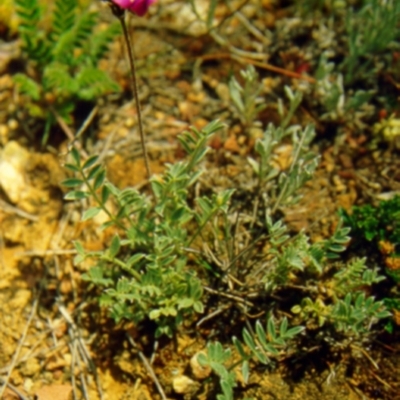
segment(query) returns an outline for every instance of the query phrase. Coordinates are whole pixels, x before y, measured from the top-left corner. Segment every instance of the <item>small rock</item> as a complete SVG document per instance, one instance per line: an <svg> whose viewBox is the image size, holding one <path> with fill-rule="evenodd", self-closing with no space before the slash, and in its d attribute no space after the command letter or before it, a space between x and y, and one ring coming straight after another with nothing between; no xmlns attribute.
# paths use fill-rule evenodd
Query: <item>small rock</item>
<svg viewBox="0 0 400 400"><path fill-rule="evenodd" d="M24 380L23 387L25 391L25 392L29 393L31 391L34 384L33 380L30 378L28 378Z"/></svg>
<svg viewBox="0 0 400 400"><path fill-rule="evenodd" d="M23 196L22 193L26 193L26 183L24 175L24 169L29 159L29 154L27 150L22 147L16 141L10 141L4 148L0 157L0 169L1 173L0 184L12 203L17 204Z"/></svg>
<svg viewBox="0 0 400 400"><path fill-rule="evenodd" d="M211 372L211 368L208 366L203 366L199 363L197 358L199 354L204 354L204 352L197 352L190 360L190 364L193 375L195 377L200 380L202 380L210 376Z"/></svg>
<svg viewBox="0 0 400 400"><path fill-rule="evenodd" d="M21 369L21 374L25 376L33 376L39 372L41 368L39 363L37 359L35 358L29 358L24 364Z"/></svg>
<svg viewBox="0 0 400 400"><path fill-rule="evenodd" d="M196 387L196 382L184 375L181 375L174 378L172 383L173 389L177 394L185 394L190 393L194 391Z"/></svg>
<svg viewBox="0 0 400 400"><path fill-rule="evenodd" d="M17 309L22 309L26 307L31 300L32 294L31 290L25 289L19 289L14 295L10 302L11 307Z"/></svg>
<svg viewBox="0 0 400 400"><path fill-rule="evenodd" d="M35 396L37 400L72 400L72 386L68 384L59 385L55 384L53 385L49 385L41 388L36 391Z"/></svg>
<svg viewBox="0 0 400 400"><path fill-rule="evenodd" d="M346 189L346 185L344 185L342 181L338 175L334 175L336 176L333 176L333 182L336 188L337 192L344 192Z"/></svg>

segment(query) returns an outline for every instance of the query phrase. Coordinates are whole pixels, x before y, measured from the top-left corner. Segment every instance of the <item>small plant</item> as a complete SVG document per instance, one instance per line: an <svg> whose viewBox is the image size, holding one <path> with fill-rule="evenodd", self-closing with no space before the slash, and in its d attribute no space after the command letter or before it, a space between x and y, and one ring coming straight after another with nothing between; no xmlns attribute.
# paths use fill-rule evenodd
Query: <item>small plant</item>
<svg viewBox="0 0 400 400"><path fill-rule="evenodd" d="M376 143L382 141L382 140L390 144L398 142L400 137L400 120L393 115L392 114L389 118L381 120L381 121L376 123L373 127L373 132L376 137L374 141L376 145Z"/></svg>
<svg viewBox="0 0 400 400"><path fill-rule="evenodd" d="M346 225L350 226L354 242L353 248L363 247L363 243L368 243L368 247L376 252L380 252L383 257L383 270L390 279L397 285L400 281L400 254L399 250L400 242L400 196L396 196L389 200L382 201L375 207L369 204L361 206L353 206L351 213L349 213L344 210L340 211ZM398 290L395 286L383 299L384 305L396 315L400 309L400 304ZM376 274L376 271L366 270L362 274ZM389 330L393 330L393 323L391 320L387 326Z"/></svg>
<svg viewBox="0 0 400 400"><path fill-rule="evenodd" d="M204 366L209 366L218 376L220 380L220 384L223 394L216 395L218 400L234 400L234 388L237 387L236 380L236 376L233 370L238 364L242 364L241 371L244 383L247 384L250 376L250 367L249 362L253 359L265 365L269 365L273 362L271 358L278 358L281 350L285 349L293 338L305 329L299 326L288 329L288 323L287 318L283 318L277 331L274 320L271 316L267 321L265 329L258 320L255 325L255 333L245 328L243 330L243 340L245 345L237 338L233 336L233 342L239 357L239 362L233 362L233 355L231 349L224 349L221 343L217 342L212 343L208 343L206 355L201 353L198 356L199 363ZM228 367L226 366L228 362L232 364Z"/></svg>
<svg viewBox="0 0 400 400"><path fill-rule="evenodd" d="M237 386L236 381L235 373L224 365L229 361L231 361L232 353L230 349L224 349L221 343L217 342L212 343L210 341L207 346L207 354L198 354L198 362L203 366L209 366L218 376L220 380L220 384L223 394L217 394L217 400L234 400L234 388Z"/></svg>
<svg viewBox="0 0 400 400"><path fill-rule="evenodd" d="M265 327L259 322L242 330L243 342L233 336L233 349L224 348L219 342L207 344L207 354L198 357L201 364L210 366L219 378L222 394L217 395L219 400L233 400L237 383L235 368L241 363L244 381L248 381L251 363L258 362L269 366L282 355L289 353L289 344L295 346L301 332L318 329L313 346L326 339L331 345L344 347L353 342L364 344L373 336L372 325L390 315L383 301L371 295L367 291L384 279L376 269L368 268L365 259L351 260L345 264L336 261L349 243L349 228L339 223L330 238L313 243L305 233L290 234L282 216L287 208L299 201L302 186L313 176L319 158L310 148L315 134L312 126L291 126L290 121L301 101L301 95L285 88L290 107L279 106L281 121L280 126L269 125L255 145L255 153L248 161L250 165L246 187L235 190L230 188L217 193L202 187L203 161L208 150L207 140L223 126L218 122L212 122L200 131L194 129L179 136L179 140L187 155L186 159L167 165L164 173L150 179L154 196L150 197L132 188L118 189L107 181L105 171L95 155L83 162L77 150L72 151L72 162L65 166L77 175L63 183L73 189L65 198L72 200L94 199L96 205L83 212L83 219L92 218L102 211L110 217L103 227L114 226L118 232L104 251L88 252L78 242L76 262L92 259L96 263L82 278L101 290L99 303L107 308L116 321L127 320L139 323L149 318L157 324L156 335L172 336L180 325L194 321L196 314L206 312L214 294L230 303L236 298L240 309L266 313L269 317ZM290 143L289 161L283 165L275 161L276 150L283 143ZM291 324L283 317L279 297L281 292L289 293L285 300L286 314L292 318ZM239 191L250 200L245 202L236 196ZM244 78L254 83L251 74L243 74ZM272 315L281 316L275 320Z"/></svg>
<svg viewBox="0 0 400 400"><path fill-rule="evenodd" d="M357 70L357 76L364 75L371 67L372 56L385 50L396 40L400 37L400 30L398 25L398 21L400 16L400 3L395 0L381 1L383 0L371 0L364 1L362 6L358 11L348 10L346 21L346 27L348 40L349 52L342 66L345 70L345 82L351 82L355 78Z"/></svg>
<svg viewBox="0 0 400 400"><path fill-rule="evenodd" d="M294 2L296 6L304 16L308 16L310 13L314 13L316 10L320 11L325 10L329 12L334 12L346 8L348 1L346 0L305 0L301 2Z"/></svg>
<svg viewBox="0 0 400 400"><path fill-rule="evenodd" d="M381 242L388 242L392 244L394 248L393 255L397 255L396 246L400 245L400 196L396 196L389 200L381 201L377 207L371 205L353 206L351 214L342 209L341 214L344 221L351 229L353 237L356 241L365 240L374 243L376 247Z"/></svg>
<svg viewBox="0 0 400 400"><path fill-rule="evenodd" d="M352 260L345 265L336 265L337 272L331 277L331 269L319 269L319 280L326 289L314 291L314 297L304 297L300 304L293 306L291 311L299 316L301 322L312 328L317 321L317 326L331 325L335 332L333 336L341 332L351 336L357 340L369 336L371 326L380 320L391 316L382 300L376 301L374 296L367 296L365 291L386 278L380 275L377 268L372 269L367 266L365 258ZM332 256L337 252L345 250L340 243L344 243L350 239L344 235L349 232L349 228L340 228L335 235L337 241L330 239L331 243L324 246L326 250L333 251Z"/></svg>
<svg viewBox="0 0 400 400"><path fill-rule="evenodd" d="M315 76L317 80L314 93L316 98L322 107L323 113L320 118L321 120L336 121L349 121L355 118L358 112L362 111L376 92L375 90L358 90L354 92L350 92L345 85L343 74L336 71L334 63L328 61L326 54L323 54L320 59Z"/></svg>
<svg viewBox="0 0 400 400"><path fill-rule="evenodd" d="M18 85L20 93L27 97L24 106L30 115L45 121L45 130L42 137L42 142L46 142L50 133L50 129L57 119L55 113L60 115L67 123L72 124L72 114L79 100L92 101L105 93L119 91L119 85L111 79L108 73L98 68L98 62L104 57L113 38L120 32L118 24L114 24L101 31L96 31L99 19L97 13L81 9L77 0L57 0L53 4L51 27L44 27L44 11L37 0L16 0L17 12L20 22L18 29L22 43L22 50L32 68L33 73L28 72L14 74L14 80Z"/></svg>
<svg viewBox="0 0 400 400"><path fill-rule="evenodd" d="M246 70L241 71L241 75L245 82L243 87L234 76L229 80L229 90L232 102L240 117L242 123L245 127L249 128L257 118L259 113L266 107L260 95L262 90L262 86L260 86L257 73L254 67L251 64Z"/></svg>
<svg viewBox="0 0 400 400"><path fill-rule="evenodd" d="M278 325L278 329L276 329L276 323L273 317L270 317L266 322L266 327L264 328L259 320L255 323L255 333L245 328L243 330L243 339L251 353L247 353L244 347L236 337L233 337L233 342L241 357L243 362L242 369L244 376L248 378L248 363L250 359L255 357L258 361L265 365L271 364L271 357L275 357L279 356L280 352L288 347L289 341L292 340L305 329L303 326L296 326L289 329L288 321L285 316Z"/></svg>
<svg viewBox="0 0 400 400"><path fill-rule="evenodd" d="M77 178L68 179L63 185L78 188L69 193L66 198L72 200L93 197L99 206L87 209L82 219L92 218L102 210L109 216L110 220L105 226L113 225L121 230L122 239L116 234L107 251L88 253L77 243L78 256L75 262L80 262L89 257L97 259L97 265L84 275L84 279L104 289L99 302L109 309L113 318L117 321L124 319L140 322L149 317L158 324L157 336L164 334L171 336L176 326L182 323L184 315L203 311L202 293L203 289L195 268L191 268L186 250L201 232L218 216L227 214L229 201L234 190L227 190L215 195L201 197L196 199L197 207L190 207L188 195L190 187L196 182L201 174L199 166L207 151L206 143L210 136L222 127L220 123L214 121L200 132L195 129L180 136L181 143L189 155L187 160L168 166L164 175L153 177L151 181L154 194L154 201L132 188L120 190L106 181L104 168L97 164L97 157L92 157L82 164L77 150L72 151L73 162L65 166L78 174ZM114 199L118 212L112 213L106 204L110 197ZM188 226L192 227L189 233Z"/></svg>

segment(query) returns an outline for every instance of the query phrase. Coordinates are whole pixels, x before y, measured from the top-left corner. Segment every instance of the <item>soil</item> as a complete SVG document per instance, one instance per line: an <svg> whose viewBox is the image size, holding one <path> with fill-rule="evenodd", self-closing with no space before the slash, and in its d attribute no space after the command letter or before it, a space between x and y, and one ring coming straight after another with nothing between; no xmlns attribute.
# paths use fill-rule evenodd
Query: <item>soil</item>
<svg viewBox="0 0 400 400"><path fill-rule="evenodd" d="M65 169L69 144L64 127L56 125L46 146L40 147L40 138L29 133L41 130L40 123L20 112L11 75L21 56L16 36L5 25L0 31L0 129L3 159L6 152L22 158L21 167L24 183L10 194L4 185L0 194L0 387L4 385L3 399L155 399L162 398L143 360L152 360L151 368L169 399L215 399L220 388L215 380L195 378L190 367L191 356L205 348L207 341L216 338L228 346L233 332L238 330L231 322L236 311L229 308L217 317L195 328L196 321L181 327L173 339L154 339L154 327L150 323L136 326L127 322L115 323L96 302L96 291L80 278L89 265L74 265L74 241L79 240L87 250L103 250L113 235L113 229L99 229L104 220L101 216L85 222L79 220L87 204L63 200L67 189L60 184L68 174ZM312 99L313 78L320 53L306 30L319 27L316 20L293 21L293 31L276 31L298 11L275 0L231 1L228 8L223 2L216 8L217 34L223 35L226 45L219 44L203 25L196 23L187 1L159 1L144 18L129 17L134 30L135 51L140 82L139 89L152 173L161 173L166 165L182 158L184 154L176 136L190 126L200 129L215 118L225 122L226 128L211 140L203 186L217 190L228 187L245 188L250 166L246 158L254 154L254 143L268 123L279 121L277 98L284 98L283 87L300 88L306 95L291 123L314 123L318 132L311 148L321 156L315 177L304 186L300 202L282 212L293 234L303 230L315 241L329 237L337 224L339 207L350 211L351 205L374 204L400 192L400 160L395 142L374 141L371 126L378 121L381 110L378 106L329 121L321 119ZM335 349L309 346L305 337L302 350L287 355L268 368L254 364L248 385L240 384L236 392L237 397L271 400L321 399L334 400L377 399L400 399L400 352L399 330L396 324L392 335L379 326L373 339L362 348L350 345ZM82 153L100 155L107 168L107 178L118 187L136 186L148 189L136 122L137 116L129 90L129 77L122 38L111 45L111 53L102 65L123 88L122 93L99 99L96 113L80 144ZM248 130L229 101L228 80L249 63L256 65L263 87L261 96L268 107L256 116L259 122ZM287 163L288 144L284 144L275 155L276 163ZM176 389L176 379L187 375L191 380L180 395ZM83 110L71 128L75 132L87 116ZM258 34L264 28L273 31L277 42ZM108 8L99 7L105 23L112 18ZM398 88L386 83L387 88L397 96ZM198 0L198 5L206 10L208 2ZM210 313L213 307L210 303L204 314ZM368 257L382 257L367 251ZM247 52L240 56L236 48ZM271 64L281 69L272 71ZM241 9L241 16L232 12Z"/></svg>

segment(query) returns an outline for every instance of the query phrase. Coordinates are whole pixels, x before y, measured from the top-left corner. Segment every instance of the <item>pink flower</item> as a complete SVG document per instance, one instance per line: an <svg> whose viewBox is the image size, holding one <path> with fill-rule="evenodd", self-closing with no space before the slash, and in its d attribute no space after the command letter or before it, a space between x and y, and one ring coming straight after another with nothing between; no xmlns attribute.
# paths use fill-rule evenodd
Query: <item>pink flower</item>
<svg viewBox="0 0 400 400"><path fill-rule="evenodd" d="M147 11L150 5L154 3L157 0L111 0L112 2L113 3L117 5L123 9L126 9L140 16L143 16Z"/></svg>

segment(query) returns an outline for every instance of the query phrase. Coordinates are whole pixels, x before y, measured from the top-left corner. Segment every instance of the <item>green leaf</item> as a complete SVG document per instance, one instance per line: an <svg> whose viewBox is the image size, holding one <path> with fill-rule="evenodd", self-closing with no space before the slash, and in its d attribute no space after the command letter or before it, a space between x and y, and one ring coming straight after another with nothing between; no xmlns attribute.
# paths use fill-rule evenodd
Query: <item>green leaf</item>
<svg viewBox="0 0 400 400"><path fill-rule="evenodd" d="M300 333L305 330L305 327L301 326L295 326L297 327L290 328L290 329L286 331L285 336L287 338L292 338L299 334Z"/></svg>
<svg viewBox="0 0 400 400"><path fill-rule="evenodd" d="M247 159L249 163L253 169L254 173L258 176L260 176L260 165L257 161L252 158L248 157Z"/></svg>
<svg viewBox="0 0 400 400"><path fill-rule="evenodd" d="M238 339L238 338L234 336L233 335L232 340L242 359L247 360L249 356L248 355L245 351L241 343Z"/></svg>
<svg viewBox="0 0 400 400"><path fill-rule="evenodd" d="M77 265L84 261L86 257L84 256L86 255L81 255L79 254L75 256L73 260L74 265Z"/></svg>
<svg viewBox="0 0 400 400"><path fill-rule="evenodd" d="M206 23L207 25L207 29L210 29L212 26L214 18L216 6L217 6L217 0L211 0L209 7L208 12Z"/></svg>
<svg viewBox="0 0 400 400"><path fill-rule="evenodd" d="M242 374L244 383L247 384L249 380L250 372L249 363L248 361L244 361L242 364Z"/></svg>
<svg viewBox="0 0 400 400"><path fill-rule="evenodd" d="M117 255L120 249L121 244L120 243L120 239L118 235L115 235L112 240L110 246L108 253L109 256L112 260Z"/></svg>
<svg viewBox="0 0 400 400"><path fill-rule="evenodd" d="M302 311L302 309L300 305L296 305L291 308L291 312L295 314L300 314Z"/></svg>
<svg viewBox="0 0 400 400"><path fill-rule="evenodd" d="M259 320L257 320L255 326L256 333L258 338L264 349L266 349L268 346L266 339L266 333Z"/></svg>
<svg viewBox="0 0 400 400"><path fill-rule="evenodd" d="M71 151L71 155L74 161L75 161L75 165L79 167L80 165L80 155L78 150L74 147L73 147Z"/></svg>
<svg viewBox="0 0 400 400"><path fill-rule="evenodd" d="M202 353L199 353L197 356L197 360L201 366L202 365L204 367L209 365L209 361L206 355Z"/></svg>
<svg viewBox="0 0 400 400"><path fill-rule="evenodd" d="M284 337L287 331L288 323L288 321L286 317L284 317L281 323L280 328L280 336Z"/></svg>
<svg viewBox="0 0 400 400"><path fill-rule="evenodd" d="M195 312L200 313L200 314L204 312L204 306L202 302L200 301L195 301L193 305L193 310L194 308Z"/></svg>
<svg viewBox="0 0 400 400"><path fill-rule="evenodd" d="M89 181L96 177L99 172L103 170L103 167L100 165L96 165L90 170L87 176L87 180L89 180Z"/></svg>
<svg viewBox="0 0 400 400"><path fill-rule="evenodd" d="M53 14L53 40L57 40L61 34L73 28L75 21L75 16L77 9L77 5L78 5L76 0L67 0L69 1L61 0L56 0L54 9Z"/></svg>
<svg viewBox="0 0 400 400"><path fill-rule="evenodd" d="M228 381L222 379L220 382L220 384L226 400L233 400L233 389L231 385Z"/></svg>
<svg viewBox="0 0 400 400"><path fill-rule="evenodd" d="M56 95L62 97L69 98L77 92L79 88L76 81L72 75L70 69L67 64L65 64L58 62L54 62L46 65L43 71L42 83L45 91L48 92L56 93Z"/></svg>
<svg viewBox="0 0 400 400"><path fill-rule="evenodd" d="M161 311L157 309L158 310L154 310L150 311L149 316L149 317L151 320L155 320L159 318L161 315Z"/></svg>
<svg viewBox="0 0 400 400"><path fill-rule="evenodd" d="M74 172L80 172L80 168L75 165L71 164L65 164L64 166L65 168L70 170Z"/></svg>
<svg viewBox="0 0 400 400"><path fill-rule="evenodd" d="M166 316L171 316L175 317L177 314L177 310L173 307L166 307L162 309L161 310L162 314Z"/></svg>
<svg viewBox="0 0 400 400"><path fill-rule="evenodd" d="M106 185L105 184L102 188L101 193L101 201L103 205L107 202L108 199L111 192L108 186Z"/></svg>
<svg viewBox="0 0 400 400"><path fill-rule="evenodd" d="M138 263L143 259L145 258L145 255L142 253L137 253L133 255L127 260L126 265L129 267L135 266Z"/></svg>
<svg viewBox="0 0 400 400"><path fill-rule="evenodd" d="M37 101L40 99L41 93L41 88L39 84L24 74L20 73L16 73L13 77L14 82L16 83L20 93L26 94L28 96L33 100Z"/></svg>
<svg viewBox="0 0 400 400"><path fill-rule="evenodd" d="M86 44L85 49L85 53L89 55L93 65L97 65L98 61L105 56L108 50L109 46L113 43L116 36L121 33L121 28L120 24L116 21L108 26L107 28L101 31L96 33L96 35L92 36Z"/></svg>
<svg viewBox="0 0 400 400"><path fill-rule="evenodd" d="M329 246L329 250L333 251L334 252L342 252L347 249L345 248L347 247L337 244L332 244Z"/></svg>
<svg viewBox="0 0 400 400"><path fill-rule="evenodd" d="M189 298L186 298L179 300L179 309L182 309L192 307L194 303L193 299Z"/></svg>
<svg viewBox="0 0 400 400"><path fill-rule="evenodd" d="M267 325L267 331L271 341L276 341L277 339L276 331L274 321L272 317L271 316L268 320Z"/></svg>
<svg viewBox="0 0 400 400"><path fill-rule="evenodd" d="M81 243L82 242L76 241L73 242L75 248L79 255L84 255L85 253L85 251Z"/></svg>
<svg viewBox="0 0 400 400"><path fill-rule="evenodd" d="M76 77L79 88L79 97L84 100L93 100L107 93L115 92L119 92L120 88L118 84L111 78L109 73L105 71L99 70L98 68L90 66L82 66L82 68L79 72Z"/></svg>
<svg viewBox="0 0 400 400"><path fill-rule="evenodd" d="M249 332L245 329L243 329L243 337L244 341L246 344L251 350L254 355L258 358L261 363L266 364L268 363L268 360L264 353L258 350L256 345L252 337Z"/></svg>
<svg viewBox="0 0 400 400"><path fill-rule="evenodd" d="M82 216L82 221L85 221L95 217L95 216L99 214L99 213L102 209L99 207L92 207L86 210L85 211Z"/></svg>
<svg viewBox="0 0 400 400"><path fill-rule="evenodd" d="M64 197L65 200L81 200L86 198L90 196L91 195L87 192L76 190L77 191L72 191L66 194Z"/></svg>
<svg viewBox="0 0 400 400"><path fill-rule="evenodd" d="M82 167L82 170L84 170L91 167L92 166L96 163L99 157L96 155L92 155L94 156L89 157L85 162Z"/></svg>
<svg viewBox="0 0 400 400"><path fill-rule="evenodd" d="M85 183L84 182L82 179L77 178L70 178L65 180L61 183L63 186L70 187L80 186Z"/></svg>
<svg viewBox="0 0 400 400"><path fill-rule="evenodd" d="M221 364L223 363L219 361L212 361L210 362L210 366L216 373L216 374L222 378L227 376L227 371L224 365ZM216 360L218 360L219 359L215 357Z"/></svg>
<svg viewBox="0 0 400 400"><path fill-rule="evenodd" d="M104 182L106 173L105 170L102 170L96 177L93 185L93 189L96 190L100 188L103 183Z"/></svg>

